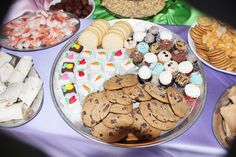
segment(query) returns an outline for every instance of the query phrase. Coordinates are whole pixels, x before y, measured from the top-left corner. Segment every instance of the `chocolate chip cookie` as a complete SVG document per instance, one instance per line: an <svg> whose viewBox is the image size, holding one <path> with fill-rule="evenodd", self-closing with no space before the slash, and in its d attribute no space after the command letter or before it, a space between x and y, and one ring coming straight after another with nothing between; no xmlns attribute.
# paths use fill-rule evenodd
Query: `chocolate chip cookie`
<svg viewBox="0 0 236 157"><path fill-rule="evenodd" d="M171 121L172 122L178 121L180 118L175 115L172 110L169 104L165 104L157 100L152 100L147 103L147 107L157 119L163 122Z"/></svg>
<svg viewBox="0 0 236 157"><path fill-rule="evenodd" d="M180 91L173 87L168 87L167 90L168 99L169 99L171 107L173 111L178 117L182 117L186 116L189 112L189 107L185 98L184 97L184 96Z"/></svg>
<svg viewBox="0 0 236 157"><path fill-rule="evenodd" d="M105 81L104 85L104 89L109 90L117 90L122 88L121 81L120 83L121 79L120 80L119 75L114 75L116 76L111 77L109 80Z"/></svg>
<svg viewBox="0 0 236 157"><path fill-rule="evenodd" d="M128 87L122 89L124 92L126 94L131 98L136 101L147 101L152 99L152 97L144 90L142 85L138 84L136 86Z"/></svg>
<svg viewBox="0 0 236 157"><path fill-rule="evenodd" d="M91 132L92 135L106 142L111 143L117 142L123 139L127 136L129 132L131 127L129 128L123 128L125 127L120 128L116 128L114 129L107 127L106 127L102 122L92 127Z"/></svg>
<svg viewBox="0 0 236 157"><path fill-rule="evenodd" d="M152 83L149 82L145 84L144 89L146 92L156 99L160 101L165 103L169 103L169 101L167 95L166 90L157 85L156 85Z"/></svg>
<svg viewBox="0 0 236 157"><path fill-rule="evenodd" d="M107 91L105 92L106 96L110 102L115 103L121 104L124 105L131 105L132 101L132 99L126 94L121 90L114 90L112 91Z"/></svg>
<svg viewBox="0 0 236 157"><path fill-rule="evenodd" d="M108 114L110 110L110 108L112 104L110 103L105 95L105 92L101 92L98 94L93 96L93 102L95 106L94 107L91 112L92 116L92 119L96 122L98 123L99 122L105 118Z"/></svg>
<svg viewBox="0 0 236 157"><path fill-rule="evenodd" d="M111 108L110 109L111 114L112 113L123 114L127 114L131 113L133 109L133 105L129 104L131 105L128 105L124 106L126 105L116 104L112 104Z"/></svg>
<svg viewBox="0 0 236 157"><path fill-rule="evenodd" d="M109 113L107 117L102 121L105 126L111 128L120 128L122 127L127 128L131 126L132 126L133 122L133 119L131 114L119 114Z"/></svg>
<svg viewBox="0 0 236 157"><path fill-rule="evenodd" d="M140 111L143 117L147 123L149 123L152 127L162 130L166 130L164 131L172 129L175 125L177 123L168 121L167 122L163 122L157 119L153 114L148 108L148 104L151 102L146 101L148 102L141 102L139 108L140 106Z"/></svg>
<svg viewBox="0 0 236 157"><path fill-rule="evenodd" d="M140 140L151 140L156 138L160 136L160 134L161 130L158 129L153 127L146 122L143 118L142 116L139 108L135 108L137 109L134 109L133 114L134 122L132 126L131 133L132 133Z"/></svg>

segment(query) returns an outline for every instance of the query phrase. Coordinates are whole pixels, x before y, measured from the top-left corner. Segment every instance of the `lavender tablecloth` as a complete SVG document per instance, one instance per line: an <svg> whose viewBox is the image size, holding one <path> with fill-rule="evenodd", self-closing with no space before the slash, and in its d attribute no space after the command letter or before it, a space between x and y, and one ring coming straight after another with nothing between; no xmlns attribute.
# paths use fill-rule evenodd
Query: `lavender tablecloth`
<svg viewBox="0 0 236 157"><path fill-rule="evenodd" d="M147 148L133 149L113 147L92 142L78 134L66 124L57 111L51 98L49 87L49 81L51 68L55 58L61 49L66 43L65 41L64 43L52 48L40 51L32 52L16 52L4 49L6 52L20 56L29 55L33 57L34 61L34 67L36 68L44 82L44 104L39 114L31 121L23 126L17 128L5 129L3 130L14 136L41 149L51 156L54 157L90 157L94 156L99 157L106 157L114 156L112 157L130 156L141 157L145 156L175 157L214 157L224 156L226 152L217 142L212 131L212 115L215 104L219 97L225 89L234 83L236 83L236 76L230 75L216 71L204 65L203 65L207 80L208 93L205 107L199 118L193 126L182 135L175 139L159 146L155 146ZM187 35L188 27L184 26L164 26L166 27L179 35L187 41ZM90 24L92 20L81 20L81 27L80 31Z"/></svg>

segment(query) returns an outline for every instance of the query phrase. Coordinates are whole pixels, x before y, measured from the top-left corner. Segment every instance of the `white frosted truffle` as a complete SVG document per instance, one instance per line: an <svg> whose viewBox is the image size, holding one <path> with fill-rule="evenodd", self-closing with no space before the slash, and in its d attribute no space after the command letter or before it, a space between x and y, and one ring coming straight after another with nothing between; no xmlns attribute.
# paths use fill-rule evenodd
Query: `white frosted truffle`
<svg viewBox="0 0 236 157"><path fill-rule="evenodd" d="M165 71L161 73L159 77L160 83L163 85L167 86L167 85L171 84L173 78L171 72L169 71Z"/></svg>
<svg viewBox="0 0 236 157"><path fill-rule="evenodd" d="M179 72L184 73L182 74L187 74L191 72L193 69L193 64L191 62L187 61L185 61L181 62L178 66Z"/></svg>
<svg viewBox="0 0 236 157"><path fill-rule="evenodd" d="M144 56L144 61L146 61L146 62L151 64L152 63L156 63L158 61L157 56L153 53L146 53Z"/></svg>
<svg viewBox="0 0 236 157"><path fill-rule="evenodd" d="M151 71L147 66L143 66L139 69L138 73L139 77L144 80L146 80L150 78L152 76Z"/></svg>
<svg viewBox="0 0 236 157"><path fill-rule="evenodd" d="M193 84L188 84L186 85L184 90L186 95L192 98L198 98L200 95L201 94L200 89L199 87Z"/></svg>

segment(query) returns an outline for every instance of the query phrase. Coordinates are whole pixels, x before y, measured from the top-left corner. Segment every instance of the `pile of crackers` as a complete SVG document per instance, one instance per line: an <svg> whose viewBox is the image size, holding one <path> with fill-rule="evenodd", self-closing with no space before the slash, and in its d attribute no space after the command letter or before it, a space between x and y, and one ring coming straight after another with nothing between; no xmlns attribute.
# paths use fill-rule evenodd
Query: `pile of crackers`
<svg viewBox="0 0 236 157"><path fill-rule="evenodd" d="M85 48L93 50L96 49L101 46L103 49L110 50L115 50L123 48L124 42L129 37L130 37L133 31L132 28L128 22L124 21L119 21L112 25L112 28L111 25L106 20L100 19L96 20L79 35L78 39L78 43L84 46Z"/></svg>
<svg viewBox="0 0 236 157"><path fill-rule="evenodd" d="M194 27L190 29L190 34L194 42L196 49L197 52L200 57L215 67L221 69L229 71L236 72L236 33L232 28L225 24L214 19L207 17L200 17L197 22L197 23Z"/></svg>
<svg viewBox="0 0 236 157"><path fill-rule="evenodd" d="M91 94L87 96L83 105L82 114L81 115L84 125L91 128L91 134L100 139L109 143L117 142L123 139L130 140L127 136L135 140L152 140L160 136L161 131L167 131L175 127L178 121L189 113L190 109L182 92L172 86L164 89L159 86L149 82L144 84L139 84L138 81L137 75L133 74L127 74L125 75L117 75L111 78L104 83L104 87L105 91L97 92ZM139 103L139 106L133 109L133 103Z"/></svg>

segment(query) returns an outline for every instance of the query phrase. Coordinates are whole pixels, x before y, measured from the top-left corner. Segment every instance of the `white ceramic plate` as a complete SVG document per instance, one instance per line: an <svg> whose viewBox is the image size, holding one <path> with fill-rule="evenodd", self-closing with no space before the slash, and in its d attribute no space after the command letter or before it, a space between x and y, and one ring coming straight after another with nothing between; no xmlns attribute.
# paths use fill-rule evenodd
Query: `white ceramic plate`
<svg viewBox="0 0 236 157"><path fill-rule="evenodd" d="M236 75L236 73L220 69L215 67L203 59L199 56L196 50L196 48L194 44L193 39L192 39L190 34L190 30L189 28L188 35L188 42L190 47L193 52L201 62L202 62L211 68L218 71L229 74L234 75ZM197 24L195 24L190 27L193 27Z"/></svg>

